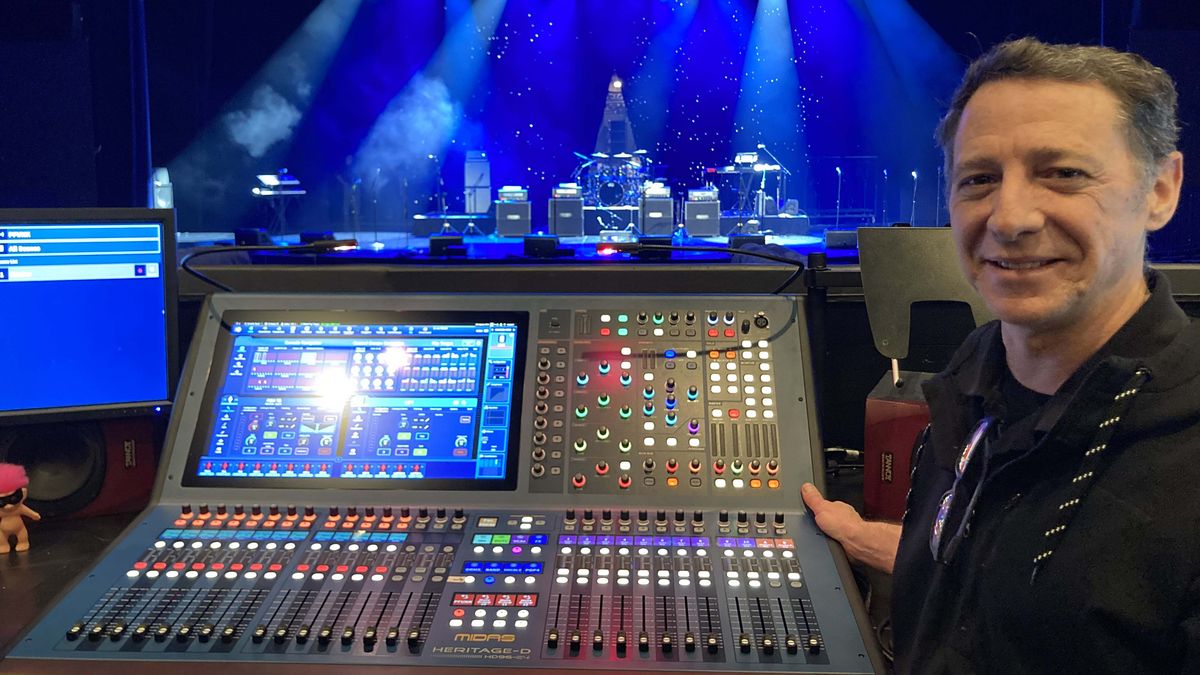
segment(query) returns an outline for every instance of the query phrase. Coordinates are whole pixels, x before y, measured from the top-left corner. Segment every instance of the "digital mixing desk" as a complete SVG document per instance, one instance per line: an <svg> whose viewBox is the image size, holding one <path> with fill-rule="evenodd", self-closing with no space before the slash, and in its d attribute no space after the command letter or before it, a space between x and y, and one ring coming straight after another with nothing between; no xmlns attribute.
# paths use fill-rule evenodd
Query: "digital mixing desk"
<svg viewBox="0 0 1200 675"><path fill-rule="evenodd" d="M0 668L17 672L158 672L220 669L233 672L464 671L481 668L554 670L870 673L883 670L843 553L821 534L802 507L800 484L822 478L803 312L795 298L756 296L246 295L214 295L203 310L171 421L152 504L92 568L19 640Z"/></svg>

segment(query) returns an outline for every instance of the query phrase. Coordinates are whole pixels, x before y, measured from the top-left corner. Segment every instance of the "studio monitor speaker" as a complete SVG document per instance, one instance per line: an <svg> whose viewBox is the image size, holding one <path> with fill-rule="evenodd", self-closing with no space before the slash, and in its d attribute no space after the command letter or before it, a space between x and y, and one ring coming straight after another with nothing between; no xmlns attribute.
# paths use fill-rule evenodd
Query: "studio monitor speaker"
<svg viewBox="0 0 1200 675"><path fill-rule="evenodd" d="M22 464L30 480L29 505L45 517L64 516L79 517L131 511L141 508L147 501L155 475L155 417L82 422L25 425L0 428L0 462Z"/></svg>

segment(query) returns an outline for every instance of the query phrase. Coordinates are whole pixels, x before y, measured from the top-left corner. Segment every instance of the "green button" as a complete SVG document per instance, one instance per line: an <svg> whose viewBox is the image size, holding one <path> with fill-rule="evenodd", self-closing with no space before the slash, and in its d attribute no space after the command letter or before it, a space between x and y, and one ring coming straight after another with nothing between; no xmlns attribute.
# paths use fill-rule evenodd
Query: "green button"
<svg viewBox="0 0 1200 675"><path fill-rule="evenodd" d="M619 314L617 317L618 322L628 322L628 315L626 314Z"/></svg>
<svg viewBox="0 0 1200 675"><path fill-rule="evenodd" d="M628 334L628 329L623 327L620 327L617 332L619 336L627 336Z"/></svg>
<svg viewBox="0 0 1200 675"><path fill-rule="evenodd" d="M507 534L497 534L492 536L492 544L506 544L510 543L511 539L511 535Z"/></svg>

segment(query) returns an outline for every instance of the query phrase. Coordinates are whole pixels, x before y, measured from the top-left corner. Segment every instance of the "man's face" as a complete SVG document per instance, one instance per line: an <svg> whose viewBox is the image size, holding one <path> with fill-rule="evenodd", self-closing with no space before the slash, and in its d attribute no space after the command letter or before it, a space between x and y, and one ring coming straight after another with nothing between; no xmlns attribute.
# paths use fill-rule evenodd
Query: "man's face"
<svg viewBox="0 0 1200 675"><path fill-rule="evenodd" d="M1115 96L1101 85L1038 80L1001 80L982 85L966 104L955 139L950 198L951 221L964 273L1002 322L1039 332L1075 325L1101 325L1110 313L1141 304L1145 291L1142 273L1145 233L1163 227L1173 212L1178 193L1177 180L1173 196L1161 175L1149 189L1127 141ZM1181 173L1181 159L1173 155L1174 167Z"/></svg>

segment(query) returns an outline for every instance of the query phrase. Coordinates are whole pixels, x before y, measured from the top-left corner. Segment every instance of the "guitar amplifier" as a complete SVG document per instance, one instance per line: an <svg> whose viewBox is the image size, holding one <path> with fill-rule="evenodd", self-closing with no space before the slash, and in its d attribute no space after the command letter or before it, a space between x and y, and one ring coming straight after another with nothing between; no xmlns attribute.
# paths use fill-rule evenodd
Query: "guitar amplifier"
<svg viewBox="0 0 1200 675"><path fill-rule="evenodd" d="M495 201L496 235L504 237L521 237L531 233L531 204L526 202Z"/></svg>
<svg viewBox="0 0 1200 675"><path fill-rule="evenodd" d="M684 221L687 231L690 236L708 237L720 235L720 204L716 201L690 201L684 202Z"/></svg>

